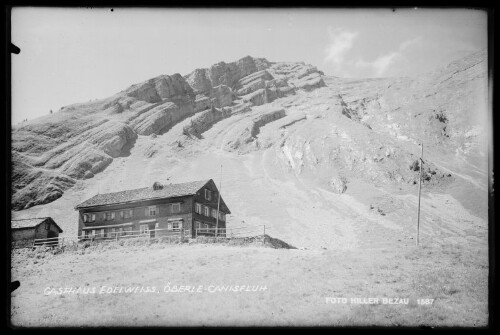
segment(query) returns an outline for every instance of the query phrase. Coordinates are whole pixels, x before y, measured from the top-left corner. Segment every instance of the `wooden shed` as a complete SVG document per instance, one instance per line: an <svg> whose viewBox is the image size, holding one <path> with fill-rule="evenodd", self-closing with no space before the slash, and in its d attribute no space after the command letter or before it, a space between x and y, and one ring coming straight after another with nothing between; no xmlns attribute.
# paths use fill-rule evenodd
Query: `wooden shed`
<svg viewBox="0 0 500 335"><path fill-rule="evenodd" d="M44 217L40 218L31 218L23 219L11 220L11 232L12 242L31 241L35 239L39 239L54 238L59 236L63 231L56 223L51 217Z"/></svg>

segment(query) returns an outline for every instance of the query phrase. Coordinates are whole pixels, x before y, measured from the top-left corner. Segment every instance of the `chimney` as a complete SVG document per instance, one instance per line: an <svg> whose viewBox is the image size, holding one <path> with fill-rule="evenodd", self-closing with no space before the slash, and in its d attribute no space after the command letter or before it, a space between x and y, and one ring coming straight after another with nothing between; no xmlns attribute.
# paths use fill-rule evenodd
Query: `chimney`
<svg viewBox="0 0 500 335"><path fill-rule="evenodd" d="M158 181L154 182L153 186L153 190L159 190L163 189L163 185L159 182Z"/></svg>

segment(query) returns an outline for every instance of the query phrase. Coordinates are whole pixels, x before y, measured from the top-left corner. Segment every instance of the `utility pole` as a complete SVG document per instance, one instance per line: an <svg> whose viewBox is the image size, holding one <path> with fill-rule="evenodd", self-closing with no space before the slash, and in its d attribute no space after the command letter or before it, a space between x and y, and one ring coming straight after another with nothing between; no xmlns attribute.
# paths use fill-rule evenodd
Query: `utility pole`
<svg viewBox="0 0 500 335"><path fill-rule="evenodd" d="M416 244L418 247L419 243L419 236L420 216L420 209L421 189L421 178L423 166L423 143L421 143L421 153L419 167L419 178L418 197L418 206L417 225L417 233Z"/></svg>
<svg viewBox="0 0 500 335"><path fill-rule="evenodd" d="M218 198L217 213L216 222L216 226L215 237L217 237L218 231L219 216L220 204L221 185L222 177L222 163L221 166L221 171L219 187Z"/></svg>

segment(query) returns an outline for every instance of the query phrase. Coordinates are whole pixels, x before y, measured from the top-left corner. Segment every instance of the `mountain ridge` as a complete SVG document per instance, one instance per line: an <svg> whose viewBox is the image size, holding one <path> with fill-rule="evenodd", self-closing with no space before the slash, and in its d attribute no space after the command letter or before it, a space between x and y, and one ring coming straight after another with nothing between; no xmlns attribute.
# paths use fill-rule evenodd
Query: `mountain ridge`
<svg viewBox="0 0 500 335"><path fill-rule="evenodd" d="M236 105L235 110L244 103L246 106L263 104L288 94L294 94L295 88L308 89L324 85L316 68L300 63L285 63L305 70L298 73L299 78L294 78L286 66L277 66L278 73L271 67L278 63L272 63L262 58L253 58L248 56L231 63L220 62L207 69L197 69L184 77L177 73L172 75L161 75L131 86L110 97L86 103L79 103L66 106L53 115L29 122L13 130L13 208L17 210L52 201L62 196L64 190L73 185L76 179L87 179L102 171L117 157L132 146L138 135L160 134L181 120L209 108L220 108L232 105L234 100L241 99ZM240 83L239 80L257 72L257 75ZM297 85L292 87L288 86L288 80ZM52 176L52 171L58 171L58 177ZM265 70L269 69L275 73L275 77ZM233 88L239 88L239 92L233 92ZM199 84L204 80L203 90ZM191 81L196 90L187 82Z"/></svg>
<svg viewBox="0 0 500 335"><path fill-rule="evenodd" d="M222 164L222 194L232 213L227 219L230 226L265 225L273 236L298 246L344 248L412 243L419 171L420 142L424 144L422 196L422 232L431 243L446 243L450 240L473 244L482 242L487 233L487 134L484 121L487 114L487 78L486 53L480 52L416 78L345 79L324 75L313 66L302 63L269 63L267 67L240 78L241 72L230 72L234 65L220 64L211 72L204 68L176 78L196 82L191 89L163 76L134 85L111 97L96 103L74 105L39 122L28 123L23 130L13 132L14 173L13 184L19 190L12 206L14 217L52 216L68 235L76 234L77 215L72 208L95 194L145 187L157 181L186 182L191 180L212 179L219 185ZM373 234L368 243L361 233Z"/></svg>

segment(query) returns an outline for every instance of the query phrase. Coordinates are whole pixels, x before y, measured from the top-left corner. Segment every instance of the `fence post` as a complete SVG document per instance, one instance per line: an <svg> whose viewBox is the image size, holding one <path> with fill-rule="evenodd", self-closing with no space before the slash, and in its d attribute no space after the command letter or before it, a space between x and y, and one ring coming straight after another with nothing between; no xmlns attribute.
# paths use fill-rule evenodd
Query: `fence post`
<svg viewBox="0 0 500 335"><path fill-rule="evenodd" d="M265 234L265 224L264 226L264 236Z"/></svg>

